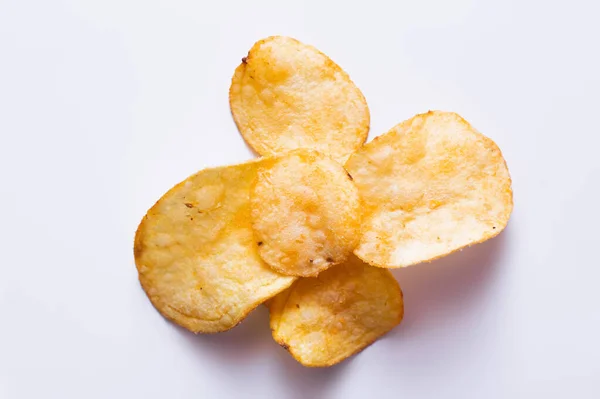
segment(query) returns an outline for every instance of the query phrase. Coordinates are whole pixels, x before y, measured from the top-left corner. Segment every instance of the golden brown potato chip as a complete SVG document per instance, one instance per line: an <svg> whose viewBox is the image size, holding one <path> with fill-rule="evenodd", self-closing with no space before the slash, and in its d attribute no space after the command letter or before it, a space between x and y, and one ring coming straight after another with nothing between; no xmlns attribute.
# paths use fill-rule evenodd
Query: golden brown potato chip
<svg viewBox="0 0 600 399"><path fill-rule="evenodd" d="M194 332L210 333L228 330L238 324L252 309L289 286L295 278L276 273L260 259L256 249L250 222L249 196L251 183L255 178L259 166L270 161L262 160L236 165L202 170L171 189L148 211L137 230L134 249L135 259L141 284L153 304L165 317Z"/></svg>
<svg viewBox="0 0 600 399"><path fill-rule="evenodd" d="M364 203L362 235L359 245L354 253L370 264L382 267L401 267L435 259L469 245L482 242L499 234L507 224L513 207L511 181L507 167L500 150L494 142L480 133L456 113L431 111L401 123L363 147L348 160L346 167L353 177Z"/></svg>
<svg viewBox="0 0 600 399"><path fill-rule="evenodd" d="M257 41L235 71L229 93L230 105L233 117L242 135L251 147L262 155L275 155L299 148L311 148L328 155L340 162L345 162L349 155L363 144L368 134L370 117L365 98L346 73L328 57L315 48L288 37L275 36Z"/></svg>
<svg viewBox="0 0 600 399"><path fill-rule="evenodd" d="M270 317L270 324L274 339L292 354L295 359L305 366L312 367L325 367L333 365L362 350L401 322L403 315L403 299L400 287L389 271L370 266L355 257L351 257L347 262L325 271L315 278L303 278L298 280L288 289L269 301Z"/></svg>
<svg viewBox="0 0 600 399"><path fill-rule="evenodd" d="M358 190L343 167L332 159L312 150L297 150L278 158L275 162L260 169L256 182L251 192L251 209L252 225L261 258L275 270L283 274L299 276L314 276L331 266L344 262L352 252L358 242L360 229L360 204Z"/></svg>

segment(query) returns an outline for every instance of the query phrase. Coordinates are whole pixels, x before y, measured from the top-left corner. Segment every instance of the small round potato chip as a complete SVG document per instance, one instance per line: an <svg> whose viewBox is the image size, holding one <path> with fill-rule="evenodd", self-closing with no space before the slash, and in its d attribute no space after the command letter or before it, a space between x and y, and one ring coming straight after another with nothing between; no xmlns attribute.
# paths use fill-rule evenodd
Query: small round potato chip
<svg viewBox="0 0 600 399"><path fill-rule="evenodd" d="M344 262L352 252L358 242L360 229L360 203L358 190L342 166L330 158L312 150L297 150L277 158L274 163L267 165L259 170L256 182L251 191L251 219L260 257L275 270L283 274L298 276L314 276L331 266Z"/></svg>
<svg viewBox="0 0 600 399"><path fill-rule="evenodd" d="M288 289L270 300L268 304L270 311L270 325L274 339L302 364L309 367L327 367L335 364L362 350L401 322L404 310L402 292L398 283L388 270L372 267L353 256L346 263L334 267L322 273L317 278L303 278L298 280Z"/></svg>
<svg viewBox="0 0 600 399"><path fill-rule="evenodd" d="M235 71L229 93L230 105L233 117L243 137L256 152L262 155L277 155L299 148L311 148L328 155L340 162L345 162L349 155L363 144L368 135L370 118L365 98L346 73L328 57L315 48L288 37L275 36L257 41Z"/></svg>
<svg viewBox="0 0 600 399"><path fill-rule="evenodd" d="M270 161L262 159L242 164L202 170L171 189L148 211L139 226L135 237L134 254L141 284L155 308L167 318L196 333L213 333L227 330L235 326L256 306L285 289L293 282L295 278L278 274L262 261L257 253L250 222L249 195L251 182L255 179L258 167Z"/></svg>
<svg viewBox="0 0 600 399"><path fill-rule="evenodd" d="M347 161L346 167L353 177L364 203L362 233L360 244L353 253L372 265L391 268L402 267L436 259L469 245L482 242L499 234L507 224L513 207L511 181L505 161L497 145L479 132L456 113L430 111L399 124L386 133L364 146Z"/></svg>

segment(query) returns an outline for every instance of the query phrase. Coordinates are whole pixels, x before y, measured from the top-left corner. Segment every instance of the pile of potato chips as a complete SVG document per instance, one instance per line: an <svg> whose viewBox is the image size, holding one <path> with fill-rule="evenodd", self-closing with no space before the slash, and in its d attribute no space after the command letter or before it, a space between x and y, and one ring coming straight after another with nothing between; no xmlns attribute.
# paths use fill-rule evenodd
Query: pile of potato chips
<svg viewBox="0 0 600 399"><path fill-rule="evenodd" d="M140 281L153 306L165 317L195 333L217 333L233 328L261 303L268 305L273 338L304 366L330 367L364 348L400 323L403 317L403 296L399 285L388 269L408 266L432 260L498 235L507 224L513 207L511 180L499 147L455 113L431 111L398 124L389 131L365 145L371 117L364 96L338 64L313 47L290 38L276 36L257 41L235 71L229 93L232 115L243 137L262 158L236 165L201 170L169 190L145 215L135 235L134 253Z"/></svg>

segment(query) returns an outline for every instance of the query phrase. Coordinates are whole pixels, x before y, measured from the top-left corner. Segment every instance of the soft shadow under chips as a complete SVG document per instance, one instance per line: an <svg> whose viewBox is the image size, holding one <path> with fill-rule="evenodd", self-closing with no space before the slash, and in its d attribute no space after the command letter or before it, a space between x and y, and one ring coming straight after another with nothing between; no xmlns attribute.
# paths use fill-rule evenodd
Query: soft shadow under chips
<svg viewBox="0 0 600 399"><path fill-rule="evenodd" d="M294 277L283 276L274 271L259 258L250 223L249 196L251 182L255 179L258 167L270 161L263 159L238 165L207 169L201 171L172 188L150 209L138 227L135 239L134 254L141 284L152 303L165 317L194 332L210 333L228 330L236 325L254 308L286 288L294 281Z"/></svg>
<svg viewBox="0 0 600 399"><path fill-rule="evenodd" d="M507 224L513 207L511 181L505 161L498 147L494 142L477 131L456 113L433 111L416 116L395 126L388 133L376 138L352 155L345 166L353 177L365 206L363 213L361 241L353 253L370 264L382 267L401 267L435 259L469 245L482 242L499 234Z"/></svg>

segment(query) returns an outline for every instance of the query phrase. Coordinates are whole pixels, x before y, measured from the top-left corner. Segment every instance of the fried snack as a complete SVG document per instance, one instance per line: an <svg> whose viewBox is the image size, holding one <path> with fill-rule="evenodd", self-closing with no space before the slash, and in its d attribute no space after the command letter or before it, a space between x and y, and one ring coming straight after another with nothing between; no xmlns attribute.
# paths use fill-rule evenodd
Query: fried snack
<svg viewBox="0 0 600 399"><path fill-rule="evenodd" d="M332 159L312 150L300 149L278 158L275 162L260 169L254 186L251 191L251 218L259 256L276 271L286 275L303 276L314 276L331 266L344 262L350 255L358 243L360 228L360 203L358 191L343 167Z"/></svg>
<svg viewBox="0 0 600 399"><path fill-rule="evenodd" d="M298 280L288 289L269 301L270 325L274 339L292 355L298 362L308 367L327 367L335 364L362 350L401 322L403 315L403 298L400 286L388 270L372 267L353 256L345 263L325 271L315 278L303 278Z"/></svg>
<svg viewBox="0 0 600 399"><path fill-rule="evenodd" d="M364 146L347 161L346 168L353 177L365 206L363 211L362 238L354 253L369 264L381 267L396 268L433 260L470 245L482 242L499 234L507 225L513 206L511 181L505 161L498 146L490 139L481 134L456 113L430 111L403 122Z"/></svg>
<svg viewBox="0 0 600 399"><path fill-rule="evenodd" d="M315 48L288 37L276 36L257 41L235 71L229 93L231 112L240 132L249 145L260 155L276 155L300 148L311 148L330 156L339 162L344 163L349 155L363 144L368 135L370 118L365 98L346 73L328 57Z"/></svg>
<svg viewBox="0 0 600 399"><path fill-rule="evenodd" d="M157 310L167 318L195 333L213 333L227 330L235 326L256 306L290 286L295 278L282 275L274 271L259 258L250 223L249 195L251 182L255 179L258 167L271 161L263 159L242 164L203 170L183 181L166 193L147 213L140 224L136 233L134 249L135 260L142 287Z"/></svg>

